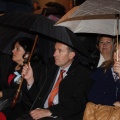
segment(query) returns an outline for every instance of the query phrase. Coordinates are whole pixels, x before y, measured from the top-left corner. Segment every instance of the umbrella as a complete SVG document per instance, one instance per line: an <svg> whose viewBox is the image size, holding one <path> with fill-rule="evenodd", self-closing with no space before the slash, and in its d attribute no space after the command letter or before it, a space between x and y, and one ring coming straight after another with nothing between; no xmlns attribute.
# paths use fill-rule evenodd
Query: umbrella
<svg viewBox="0 0 120 120"><path fill-rule="evenodd" d="M31 14L33 13L17 12L13 12L11 13L7 13L0 16L0 26L8 28L10 28L18 30L32 34L38 36L39 33L40 37L48 38L52 40L63 42L63 43L68 45L72 47L84 55L88 57L90 57L89 54L89 52L84 48L82 44L78 44L78 41L76 35L69 30L63 27L54 27L54 21L51 20L41 15ZM22 83L23 79L22 79L18 89L18 91L15 96L13 100L12 107L14 106L17 100ZM36 42L36 39L35 40Z"/></svg>
<svg viewBox="0 0 120 120"><path fill-rule="evenodd" d="M39 34L41 38L42 37L51 40L63 42L63 43L68 45L72 47L78 51L82 54L88 57L90 57L89 54L89 52L85 49L83 45L79 43L79 40L78 40L76 35L69 30L66 29L66 28L58 26L56 27L52 26L56 23L55 22L41 15L31 14L33 13L19 12L13 12L11 13L7 13L3 15L0 16L0 26L14 29L29 33L35 35L35 34ZM1 45L2 45L1 43L0 47L1 49Z"/></svg>
<svg viewBox="0 0 120 120"><path fill-rule="evenodd" d="M31 0L0 0L0 11L5 12L16 11L20 11L33 12L33 6Z"/></svg>
<svg viewBox="0 0 120 120"><path fill-rule="evenodd" d="M115 17L120 14L120 0L86 0L83 4L74 8L56 23L57 26L64 26L66 27L75 33L91 33L106 34L115 36L117 33L117 25L119 25L118 22L117 18L120 19L118 18L120 17ZM120 30L119 32L118 34L120 34ZM119 28L120 29L120 26L118 26Z"/></svg>
<svg viewBox="0 0 120 120"><path fill-rule="evenodd" d="M27 37L33 39L35 38L35 35L33 35L23 32L16 30L3 27L0 27L0 37L1 35L0 40L0 44L1 46L0 51L2 51L4 53L11 55L12 54L11 49L11 45L12 47L13 42L15 42L15 40L21 37Z"/></svg>
<svg viewBox="0 0 120 120"><path fill-rule="evenodd" d="M10 29L12 28L1 27L0 25L0 37L1 35L0 40L0 51L7 54L12 55L11 48L12 45L14 41L17 41L15 40L21 37L26 37L30 38L34 40L35 39L35 35L34 35L24 32L18 30ZM48 40L50 39L45 39L41 37L42 38L38 38L37 44L36 46L38 55L39 53L41 58L42 55L42 58L46 64L48 62L48 58L52 57L53 56L54 48L54 43L56 42L52 41Z"/></svg>

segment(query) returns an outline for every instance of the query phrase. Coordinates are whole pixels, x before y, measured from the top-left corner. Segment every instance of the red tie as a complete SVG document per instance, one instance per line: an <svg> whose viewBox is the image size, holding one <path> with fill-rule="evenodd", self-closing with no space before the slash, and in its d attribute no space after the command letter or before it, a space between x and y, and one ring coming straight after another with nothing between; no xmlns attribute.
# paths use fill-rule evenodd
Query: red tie
<svg viewBox="0 0 120 120"><path fill-rule="evenodd" d="M54 84L54 88L51 90L48 100L48 106L51 106L53 103L54 98L58 92L59 86L60 83L63 78L63 74L65 71L66 70L61 70L57 81L55 85Z"/></svg>

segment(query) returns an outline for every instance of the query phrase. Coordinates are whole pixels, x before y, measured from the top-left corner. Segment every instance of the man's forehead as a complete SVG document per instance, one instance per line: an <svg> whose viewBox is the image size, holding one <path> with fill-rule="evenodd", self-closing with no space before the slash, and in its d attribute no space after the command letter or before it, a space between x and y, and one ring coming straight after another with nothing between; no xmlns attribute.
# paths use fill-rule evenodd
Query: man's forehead
<svg viewBox="0 0 120 120"><path fill-rule="evenodd" d="M58 42L55 44L55 47L60 47L63 48L61 47L68 48L68 46L62 43Z"/></svg>

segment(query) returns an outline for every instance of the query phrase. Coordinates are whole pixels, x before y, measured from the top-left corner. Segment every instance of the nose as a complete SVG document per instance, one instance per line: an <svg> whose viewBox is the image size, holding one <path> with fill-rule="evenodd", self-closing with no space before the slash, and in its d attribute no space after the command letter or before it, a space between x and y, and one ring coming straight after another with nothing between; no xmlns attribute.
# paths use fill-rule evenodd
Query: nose
<svg viewBox="0 0 120 120"><path fill-rule="evenodd" d="M103 46L107 46L108 44L107 43L103 43Z"/></svg>
<svg viewBox="0 0 120 120"><path fill-rule="evenodd" d="M12 54L14 51L15 50L12 50Z"/></svg>
<svg viewBox="0 0 120 120"><path fill-rule="evenodd" d="M53 56L55 57L56 53L54 52Z"/></svg>
<svg viewBox="0 0 120 120"><path fill-rule="evenodd" d="M55 50L53 55L54 57L57 56L57 51Z"/></svg>

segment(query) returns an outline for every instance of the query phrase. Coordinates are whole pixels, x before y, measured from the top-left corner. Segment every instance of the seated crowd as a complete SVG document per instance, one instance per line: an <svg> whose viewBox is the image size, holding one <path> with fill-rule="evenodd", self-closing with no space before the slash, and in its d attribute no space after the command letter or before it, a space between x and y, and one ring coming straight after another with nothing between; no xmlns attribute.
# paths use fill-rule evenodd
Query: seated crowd
<svg viewBox="0 0 120 120"><path fill-rule="evenodd" d="M4 89L2 88L0 92L0 98L12 98L14 101L14 97L19 86L22 78L24 79L19 95L17 102L13 107L9 106L1 110L0 115L0 120L60 120L83 120L84 111L88 102L92 102L96 104L108 105L113 106L120 106L119 102L120 100L120 84L119 80L120 76L120 55L119 51L120 47L120 42L117 49L115 41L112 36L99 36L97 42L97 47L99 54L99 56L97 52L97 62L95 61L96 66L94 70L89 69L81 63L80 58L81 58L78 52L72 48L62 43L58 42L55 43L54 50L53 58L51 58L47 64L43 63L42 60L36 59L37 58L35 53L33 53L33 56L29 64L26 64L26 60L29 56L32 48L33 42L32 40L26 37L17 39L13 45L12 52L12 60L14 61L9 70L6 80L7 87Z"/></svg>

